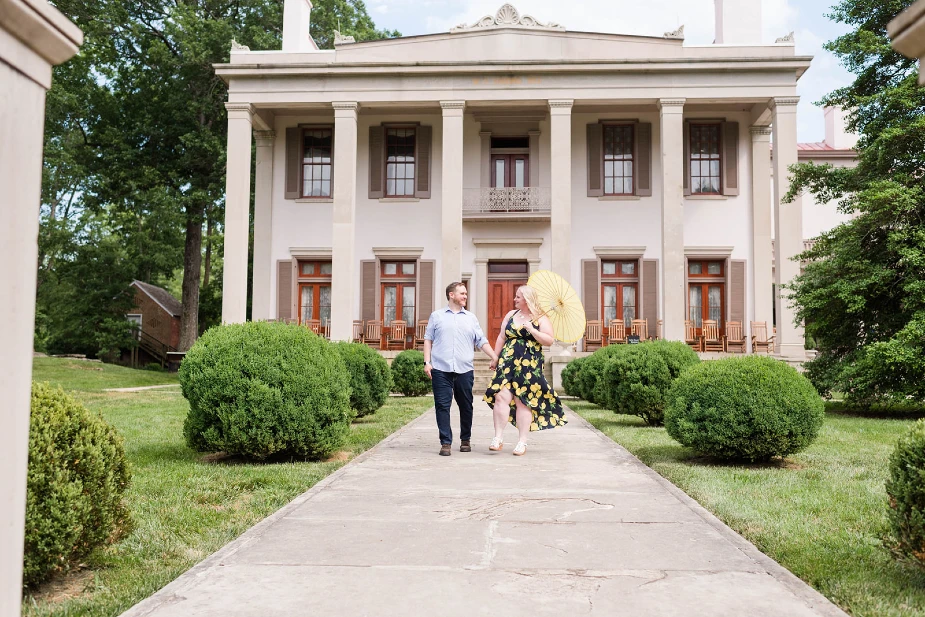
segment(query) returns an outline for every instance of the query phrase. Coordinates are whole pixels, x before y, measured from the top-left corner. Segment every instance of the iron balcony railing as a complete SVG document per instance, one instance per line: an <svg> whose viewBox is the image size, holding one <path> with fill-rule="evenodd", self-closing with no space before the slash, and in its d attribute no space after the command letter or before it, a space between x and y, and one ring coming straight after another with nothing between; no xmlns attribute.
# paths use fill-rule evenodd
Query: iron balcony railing
<svg viewBox="0 0 925 617"><path fill-rule="evenodd" d="M549 188L539 187L528 187L524 188L479 188L463 190L463 215L492 214L505 215L530 214L549 215L551 210L551 194Z"/></svg>

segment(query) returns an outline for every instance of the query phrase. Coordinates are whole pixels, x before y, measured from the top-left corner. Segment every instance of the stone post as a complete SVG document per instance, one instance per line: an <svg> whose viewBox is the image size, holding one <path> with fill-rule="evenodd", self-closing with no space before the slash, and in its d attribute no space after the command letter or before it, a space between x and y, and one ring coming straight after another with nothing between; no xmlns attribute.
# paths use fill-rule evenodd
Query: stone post
<svg viewBox="0 0 925 617"><path fill-rule="evenodd" d="M462 257L461 253L462 235L463 162L463 115L466 101L441 101L443 120L443 134L441 154L442 180L441 207L442 252L441 261L441 279L436 286L439 291L451 282L460 280L462 268Z"/></svg>
<svg viewBox="0 0 925 617"><path fill-rule="evenodd" d="M660 114L661 190L662 256L662 303L663 337L667 340L684 340L685 298L686 292L684 288L685 272L683 191L683 168L684 162L683 133L684 129L683 114L685 99L661 99L658 103Z"/></svg>
<svg viewBox="0 0 925 617"><path fill-rule="evenodd" d="M229 103L225 104L228 114L228 129L223 271L222 323L243 323L246 319L247 268L249 232L250 180L252 125L253 107L248 103Z"/></svg>
<svg viewBox="0 0 925 617"><path fill-rule="evenodd" d="M773 307L772 242L771 187L768 181L770 177L770 142L771 128L767 126L751 126L750 130L752 141L752 234L751 279L754 283L754 321L765 321L769 326L773 323L772 313ZM743 331L750 335L746 322ZM751 339L747 337L748 345Z"/></svg>
<svg viewBox="0 0 925 617"><path fill-rule="evenodd" d="M331 340L348 341L352 340L352 323L357 309L355 303L357 284L356 278L355 237L357 166L357 102L333 102L335 110L333 192L334 202L333 215L331 324L330 334Z"/></svg>
<svg viewBox="0 0 925 617"><path fill-rule="evenodd" d="M271 319L271 282L275 276L273 265L271 244L273 207L272 190L273 168L273 152L275 140L275 131L255 131L256 153L254 232L252 319L256 321Z"/></svg>
<svg viewBox="0 0 925 617"><path fill-rule="evenodd" d="M3 344L0 348L0 392L4 398L3 430L0 434L0 616L19 617L21 608L25 509L29 435L35 299L37 275L39 208L41 193L45 94L51 86L52 66L66 61L75 54L83 39L81 31L45 1L0 0L0 168L0 187L4 188L0 206L0 287L4 292L4 301L0 303L0 321L4 328Z"/></svg>
<svg viewBox="0 0 925 617"><path fill-rule="evenodd" d="M782 286L790 283L800 272L800 263L792 259L803 250L801 197L797 196L791 203L781 203L781 199L789 191L791 176L788 168L797 162L797 111L798 97L775 98L772 105L773 113L772 123L774 147L773 160L774 169L775 237L774 247L776 292L775 296L777 336L775 340L778 353L785 358L795 360L805 360L804 334L802 325L795 324L795 311L783 296Z"/></svg>

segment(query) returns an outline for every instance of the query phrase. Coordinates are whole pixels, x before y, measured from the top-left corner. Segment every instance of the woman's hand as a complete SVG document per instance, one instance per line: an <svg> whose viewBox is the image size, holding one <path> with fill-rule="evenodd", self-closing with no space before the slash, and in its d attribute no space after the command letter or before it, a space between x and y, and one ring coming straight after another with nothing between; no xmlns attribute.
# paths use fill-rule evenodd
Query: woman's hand
<svg viewBox="0 0 925 617"><path fill-rule="evenodd" d="M490 370L494 370L493 371L497 369L498 361L499 360L495 359L491 361L490 360L489 366Z"/></svg>

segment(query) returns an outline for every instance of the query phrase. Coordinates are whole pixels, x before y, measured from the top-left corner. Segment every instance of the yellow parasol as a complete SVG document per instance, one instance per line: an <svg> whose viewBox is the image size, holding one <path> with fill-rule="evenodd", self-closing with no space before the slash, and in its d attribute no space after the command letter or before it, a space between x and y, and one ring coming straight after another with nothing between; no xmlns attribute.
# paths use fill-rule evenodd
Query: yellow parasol
<svg viewBox="0 0 925 617"><path fill-rule="evenodd" d="M531 275L527 284L534 289L537 295L540 306L546 316L550 319L556 339L563 342L574 342L584 336L586 323L585 312L578 295L569 283L557 274L547 270L540 270Z"/></svg>

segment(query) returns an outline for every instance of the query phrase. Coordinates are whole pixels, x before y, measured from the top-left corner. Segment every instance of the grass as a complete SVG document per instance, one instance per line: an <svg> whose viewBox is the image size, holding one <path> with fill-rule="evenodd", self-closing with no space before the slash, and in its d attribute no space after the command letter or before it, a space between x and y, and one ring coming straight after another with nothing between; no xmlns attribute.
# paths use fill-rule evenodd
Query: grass
<svg viewBox="0 0 925 617"><path fill-rule="evenodd" d="M37 357L33 361L33 380L41 382L48 382L53 385L60 385L67 390L83 392L99 392L105 389L173 384L179 384L177 374L164 372L132 369L120 366L85 360Z"/></svg>
<svg viewBox="0 0 925 617"><path fill-rule="evenodd" d="M673 441L663 428L647 427L639 418L618 415L585 401L568 401L570 408L684 491L759 548L855 617L901 617L925 614L925 574L894 560L881 543L887 532L885 483L887 476L887 461L897 441L913 422L907 419L872 418L829 413L819 438L808 450L769 465L720 464L704 459Z"/></svg>
<svg viewBox="0 0 925 617"><path fill-rule="evenodd" d="M83 570L55 579L24 599L23 614L30 617L115 616L151 594L279 508L354 457L369 448L432 406L432 398L390 397L386 405L374 414L356 420L342 455L327 462L293 462L258 464L236 461L214 462L187 448L182 437L182 427L188 407L178 389L163 389L132 393L103 392L102 388L176 382L175 376L108 366L88 374L82 362L76 366L70 360L37 359L34 378L60 384L90 408L97 410L122 434L133 477L126 498L135 526L122 541L92 554Z"/></svg>

